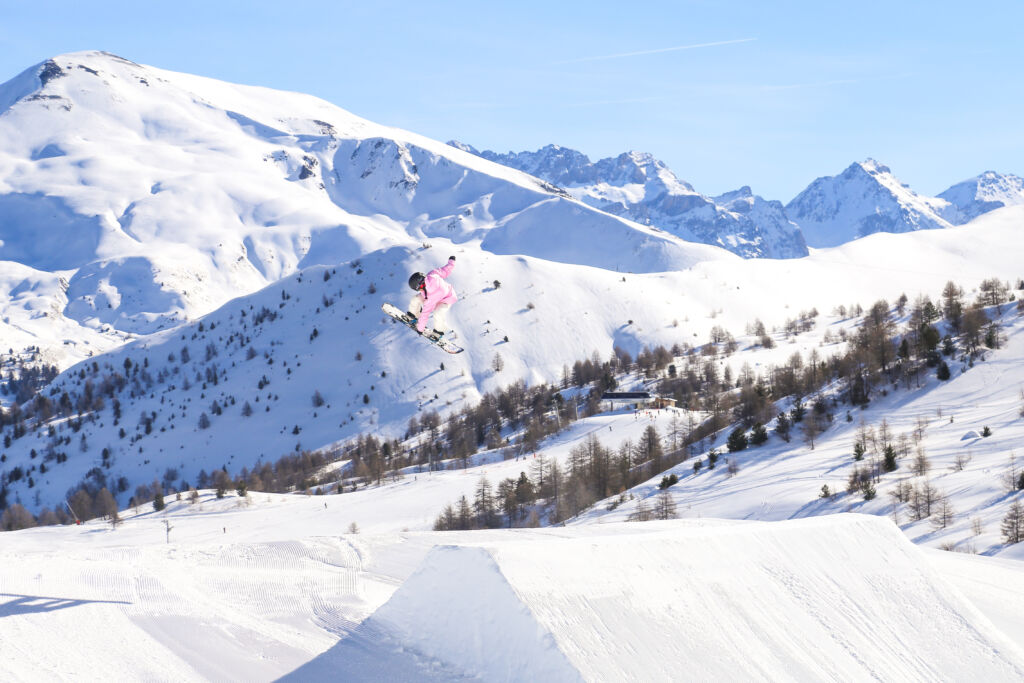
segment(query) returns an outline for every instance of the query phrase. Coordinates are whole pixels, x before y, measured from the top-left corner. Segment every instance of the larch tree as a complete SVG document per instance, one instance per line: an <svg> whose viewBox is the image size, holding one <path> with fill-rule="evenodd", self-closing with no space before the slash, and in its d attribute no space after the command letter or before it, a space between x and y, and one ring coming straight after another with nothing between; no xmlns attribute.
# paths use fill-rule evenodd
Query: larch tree
<svg viewBox="0 0 1024 683"><path fill-rule="evenodd" d="M673 495L667 488L659 492L656 496L654 513L654 517L659 520L675 519L677 515L677 510Z"/></svg>
<svg viewBox="0 0 1024 683"><path fill-rule="evenodd" d="M932 517L932 525L937 529L944 529L952 523L955 515L955 511L951 502L948 496L940 493L935 506L935 511Z"/></svg>

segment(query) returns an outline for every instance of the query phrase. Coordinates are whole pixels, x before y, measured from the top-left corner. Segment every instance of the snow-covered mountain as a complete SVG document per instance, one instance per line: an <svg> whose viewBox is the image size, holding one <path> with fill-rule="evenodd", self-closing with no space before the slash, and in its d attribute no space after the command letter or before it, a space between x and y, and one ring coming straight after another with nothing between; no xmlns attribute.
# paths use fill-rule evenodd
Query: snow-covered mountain
<svg viewBox="0 0 1024 683"><path fill-rule="evenodd" d="M744 258L800 258L808 253L800 229L788 219L781 203L755 196L748 186L714 198L699 193L689 184L679 179L664 163L647 153L631 152L593 162L581 152L555 145L549 145L535 152L501 153L477 150L466 144L451 140L450 145L504 165L521 170L564 189L573 196L601 210L668 231L689 241L720 246Z"/></svg>
<svg viewBox="0 0 1024 683"><path fill-rule="evenodd" d="M968 222L982 214L1006 206L1024 204L1024 178L1009 174L1003 175L990 170L978 176L958 183L937 196L949 202L957 211L955 222L959 224Z"/></svg>
<svg viewBox="0 0 1024 683"><path fill-rule="evenodd" d="M671 377L688 386L686 406L642 413L621 409L565 418L590 388L571 386L530 407L565 429L524 449L526 425L506 417L501 400L482 408L494 417L485 448L438 472L399 462L392 477L339 482L344 461L322 470L329 496L265 493L249 478L250 494L203 492L123 511L120 527L103 520L5 533L0 604L0 678L14 680L109 677L139 679L638 680L788 678L1012 680L1024 678L1021 571L1024 543L1008 544L1002 526L1024 487L1013 449L1023 437L1024 323L1019 249L1024 206L1000 207L954 230L880 231L797 259L748 259L599 211L542 180L423 138L366 122L316 99L158 71L100 53L78 53L43 63L0 88L1 349L18 340L66 348L65 361L117 345L69 367L0 424L0 506L55 507L79 481L113 490L123 508L138 486L161 480L178 491L223 467L235 477L289 455L371 435L419 450L481 436L452 421L403 437L418 418L475 406L483 393L507 387L509 403L525 400L526 388L572 375L571 363L666 346L672 365L653 374L639 363L617 377L631 390ZM552 484L553 462L565 477L588 468L646 473L556 528L431 532L443 505L519 478ZM915 352L879 375L870 400L855 404L839 388L858 366L842 355L855 343L870 343L870 356L896 357L896 342L870 333L858 312L864 303L924 345L928 326L910 326L952 278L971 302L985 280L1013 285L971 322L979 339L942 351L945 379ZM465 354L446 356L379 313L381 301L405 302L407 273L442 264L450 253L458 258L450 280L461 297L450 317ZM776 394L787 409L812 384L802 438L784 438L776 421L766 442L724 454L734 415L720 396ZM729 426L692 442L686 462L636 461L650 426L667 445L718 409ZM674 179L630 157L609 170L622 204ZM713 210L745 215L765 209L747 188L713 199ZM666 501L683 520L627 524ZM726 329L738 342L691 351ZM708 623L733 637L707 648ZM674 180L680 203L707 201ZM914 544L1001 557L940 553ZM723 388L700 403L700 384ZM872 451L860 462L854 444L868 441ZM838 378L821 387L811 378L821 371ZM889 441L896 467L880 466Z"/></svg>
<svg viewBox="0 0 1024 683"><path fill-rule="evenodd" d="M853 163L841 174L817 179L785 206L787 215L800 226L808 245L816 248L836 246L878 232L900 233L919 230L949 228L954 224L955 212L948 200L921 196L896 178L888 168L872 159L863 162Z"/></svg>
<svg viewBox="0 0 1024 683"><path fill-rule="evenodd" d="M312 97L228 84L146 67L103 53L76 53L31 68L0 89L0 202L5 205L0 282L7 286L0 349L21 340L60 350L72 361L140 335L135 343L70 368L45 391L50 400L92 394L90 420L75 421L75 436L39 431L10 444L5 467L31 474L10 484L11 497L35 508L52 504L97 465L134 483L151 481L174 468L186 482L216 459L236 470L302 448L317 448L370 431L395 434L422 408L455 409L515 380L558 381L567 363L619 347L636 354L645 346L702 343L715 325L739 330L756 318L779 327L796 311L941 287L944 280L899 271L908 253L947 264L936 272L968 272L973 280L1016 275L1014 254L997 248L1013 219L986 223L971 244L985 254L963 267L966 252L957 235L935 235L886 247L884 257L861 240L840 250L848 269L832 266L834 258L742 261L736 255L596 210L538 178L414 134L378 126ZM403 331L391 327L377 310L381 301L405 302L407 273L441 264L450 253L459 257L453 281L462 299L451 316L467 353L442 360ZM621 194L665 187L663 202L729 215L757 214L764 207L745 189L707 201L649 157L628 156L601 167ZM864 271L889 259L894 275L865 282ZM265 413L259 421L240 415L245 402ZM311 409L313 392L320 391L328 407Z"/></svg>
<svg viewBox="0 0 1024 683"><path fill-rule="evenodd" d="M414 134L374 124L311 96L236 85L136 64L107 53L85 52L59 56L30 68L0 88L0 280L9 284L0 297L0 311L7 322L0 332L2 348L41 345L62 365L123 342L125 335L147 334L209 312L240 295L251 293L306 266L341 263L389 245L413 246L437 237L499 253L518 253L568 263L634 272L679 269L715 255L711 250L592 209L532 177Z"/></svg>

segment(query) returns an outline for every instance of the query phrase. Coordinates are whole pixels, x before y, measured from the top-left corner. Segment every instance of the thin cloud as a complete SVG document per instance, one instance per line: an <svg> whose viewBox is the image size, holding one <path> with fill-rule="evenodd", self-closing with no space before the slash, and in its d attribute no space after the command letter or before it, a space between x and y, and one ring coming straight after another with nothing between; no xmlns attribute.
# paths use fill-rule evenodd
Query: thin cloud
<svg viewBox="0 0 1024 683"><path fill-rule="evenodd" d="M630 104L649 103L663 101L664 97L640 97L642 98L612 99L587 101L563 104L564 107L585 107L609 105Z"/></svg>
<svg viewBox="0 0 1024 683"><path fill-rule="evenodd" d="M843 79L815 82L799 83L779 85L763 85L758 88L763 91L775 91L805 89L864 83L891 80L895 80L913 77L913 74L898 74L892 75L867 78L849 79Z"/></svg>
<svg viewBox="0 0 1024 683"><path fill-rule="evenodd" d="M773 91L790 90L811 88L826 87L838 85L853 84L863 82L863 79L845 79L843 80L836 80L817 82L799 83L780 85L765 85L760 87L761 90L768 91Z"/></svg>
<svg viewBox="0 0 1024 683"><path fill-rule="evenodd" d="M647 97L620 98L589 100L570 102L549 102L544 106L566 108L632 104L641 104L665 101L663 96L649 96ZM521 108L526 106L523 101L497 101L491 102L475 101L446 103L446 109L502 109Z"/></svg>
<svg viewBox="0 0 1024 683"><path fill-rule="evenodd" d="M631 52L606 55L585 57L576 59L557 62L554 64L571 64L648 55L703 48L750 42L755 41L756 37L730 40L678 46Z"/></svg>

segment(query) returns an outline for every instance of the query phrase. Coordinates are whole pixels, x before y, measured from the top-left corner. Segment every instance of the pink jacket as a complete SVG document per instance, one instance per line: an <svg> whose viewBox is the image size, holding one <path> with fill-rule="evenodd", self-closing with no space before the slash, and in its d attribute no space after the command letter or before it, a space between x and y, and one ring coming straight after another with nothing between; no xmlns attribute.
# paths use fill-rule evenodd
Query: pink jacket
<svg viewBox="0 0 1024 683"><path fill-rule="evenodd" d="M442 303L453 304L458 301L453 286L445 281L455 266L455 260L449 260L445 266L432 270L425 276L424 289L420 291L419 295L424 301L416 326L417 331L423 332L426 328L427 321L431 313Z"/></svg>

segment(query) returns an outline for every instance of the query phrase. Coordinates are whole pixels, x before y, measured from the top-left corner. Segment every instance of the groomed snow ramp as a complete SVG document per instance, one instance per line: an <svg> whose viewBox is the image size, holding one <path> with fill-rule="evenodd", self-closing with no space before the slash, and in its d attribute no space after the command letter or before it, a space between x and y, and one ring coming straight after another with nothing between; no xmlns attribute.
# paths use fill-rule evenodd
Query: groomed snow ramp
<svg viewBox="0 0 1024 683"><path fill-rule="evenodd" d="M959 680L1024 681L1024 653L929 567L926 558L889 520L861 515L842 515L796 521L700 524L689 521L646 524L640 533L636 524L562 529L564 537L533 533L501 535L495 543L440 546L430 552L420 567L370 619L388 639L452 670L487 681L882 680L951 681Z"/></svg>

